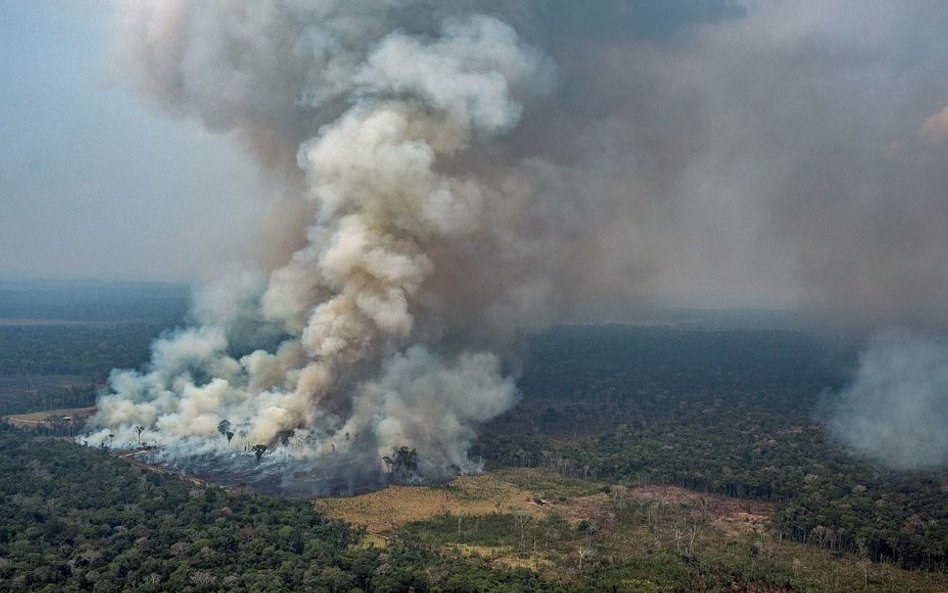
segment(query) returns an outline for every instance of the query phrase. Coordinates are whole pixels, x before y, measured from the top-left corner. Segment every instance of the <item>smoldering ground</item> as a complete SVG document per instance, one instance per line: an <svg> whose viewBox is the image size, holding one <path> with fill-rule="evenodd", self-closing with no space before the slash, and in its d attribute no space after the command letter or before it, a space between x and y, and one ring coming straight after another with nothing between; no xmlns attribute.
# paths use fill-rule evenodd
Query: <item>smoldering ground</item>
<svg viewBox="0 0 948 593"><path fill-rule="evenodd" d="M301 445L279 450L306 468L341 467L344 474L374 476L387 469L381 459L402 445L419 452L418 476L435 479L478 468L466 455L478 426L511 406L517 395L508 363L519 337L594 299L684 299L713 304L783 304L877 327L945 320L948 142L942 122L948 100L948 43L944 36L948 7L899 2L694 2L670 12L646 2L586 3L580 15L568 2L453 2L351 1L237 3L168 1L117 3L116 72L148 102L171 116L194 119L250 148L274 187L256 239L260 258L206 288L195 307L194 324L158 340L146 370L115 372L100 402L94 441L134 447L140 437L165 449L165 460L212 455L231 460L246 447L265 444L275 459L280 436L290 431ZM222 419L235 428L231 441L217 431Z"/></svg>

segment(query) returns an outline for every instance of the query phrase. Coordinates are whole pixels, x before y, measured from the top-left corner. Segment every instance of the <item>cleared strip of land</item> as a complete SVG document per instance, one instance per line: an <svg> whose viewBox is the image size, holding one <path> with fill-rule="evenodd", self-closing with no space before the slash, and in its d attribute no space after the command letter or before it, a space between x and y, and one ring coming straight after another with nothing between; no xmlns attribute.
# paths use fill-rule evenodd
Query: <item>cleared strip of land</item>
<svg viewBox="0 0 948 593"><path fill-rule="evenodd" d="M74 422L78 422L83 420L94 414L96 410L95 406L90 407L68 408L41 411L23 414L17 414L6 416L6 420L13 425L22 428L34 428L40 426L50 426L55 418L63 419L67 418Z"/></svg>

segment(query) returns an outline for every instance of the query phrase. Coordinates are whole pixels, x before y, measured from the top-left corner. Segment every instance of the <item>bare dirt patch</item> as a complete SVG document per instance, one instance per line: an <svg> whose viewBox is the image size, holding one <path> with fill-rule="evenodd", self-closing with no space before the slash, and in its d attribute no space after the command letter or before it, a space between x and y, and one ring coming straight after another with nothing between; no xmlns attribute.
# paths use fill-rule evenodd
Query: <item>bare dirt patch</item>
<svg viewBox="0 0 948 593"><path fill-rule="evenodd" d="M678 505L690 507L690 514L696 519L708 519L713 526L730 536L734 536L763 531L769 524L776 508L776 504L759 501L727 497L719 495L696 492L673 486L652 485L627 488L623 495L645 500L653 500L665 505Z"/></svg>

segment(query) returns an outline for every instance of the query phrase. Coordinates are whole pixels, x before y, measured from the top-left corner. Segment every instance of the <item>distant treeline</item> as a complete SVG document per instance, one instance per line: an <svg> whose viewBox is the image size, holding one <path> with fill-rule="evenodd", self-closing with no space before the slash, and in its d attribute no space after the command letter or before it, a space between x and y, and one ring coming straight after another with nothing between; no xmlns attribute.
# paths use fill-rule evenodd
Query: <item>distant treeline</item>
<svg viewBox="0 0 948 593"><path fill-rule="evenodd" d="M92 322L148 322L167 325L179 323L187 311L189 300L189 289L185 285L147 282L110 282L37 280L25 281L0 280L0 319L62 320Z"/></svg>
<svg viewBox="0 0 948 593"><path fill-rule="evenodd" d="M442 555L425 547L393 541L384 550L358 545L364 532L325 517L308 501L291 501L203 486L114 459L107 452L51 439L43 440L0 424L0 592L94 591L100 593L181 591L190 592L251 592L320 591L330 593L452 592L457 593L590 593L615 589L622 577L604 573L608 585L595 580L575 585L546 582L527 569L491 568L485 561L467 561Z"/></svg>
<svg viewBox="0 0 948 593"><path fill-rule="evenodd" d="M39 375L79 375L101 382L112 368L136 368L148 361L150 342L167 328L181 325L184 321L189 301L188 287L182 285L144 282L14 281L0 281L0 377ZM16 323L3 323L4 320L16 320Z"/></svg>
<svg viewBox="0 0 948 593"><path fill-rule="evenodd" d="M90 382L79 386L58 387L46 386L42 389L25 389L21 386L17 388L4 385L0 392L0 415L19 414L38 411L88 407L95 405L99 388L98 384ZM49 432L51 434L67 434L61 430ZM71 429L69 434L73 434L75 430Z"/></svg>
<svg viewBox="0 0 948 593"><path fill-rule="evenodd" d="M166 325L151 323L122 323L103 325L28 325L0 326L0 376L49 375L81 375L100 381L106 377L112 368L137 368L148 361L150 342L166 329Z"/></svg>

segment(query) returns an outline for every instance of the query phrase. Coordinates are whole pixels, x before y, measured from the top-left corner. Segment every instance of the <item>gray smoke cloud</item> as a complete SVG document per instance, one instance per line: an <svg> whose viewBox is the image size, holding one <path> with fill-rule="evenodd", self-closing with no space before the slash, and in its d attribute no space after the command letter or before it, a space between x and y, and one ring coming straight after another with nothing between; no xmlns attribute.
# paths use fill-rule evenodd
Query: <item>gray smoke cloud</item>
<svg viewBox="0 0 948 593"><path fill-rule="evenodd" d="M473 262L491 251L515 250L521 222L516 210L528 208L533 195L464 166L517 124L527 104L552 91L554 64L497 17L464 11L440 16L414 33L407 28L417 22L397 2L191 3L160 1L122 5L120 49L144 94L170 111L199 118L212 130L232 130L249 140L264 164L288 175L287 193L310 208L288 208L293 215L309 211L312 215L296 222L306 239L265 275L239 270L197 295L193 326L156 341L147 372L115 371L110 380L111 393L100 398L96 422L105 428L89 438L94 443L108 438L126 447L142 439L160 445L164 456L177 457L283 444L275 455L318 466L331 457L368 460L379 469L391 450L406 445L420 453L419 474L431 479L477 468L466 456L477 425L509 408L516 389L485 340L465 339L450 347L443 338L453 329L451 302L437 286L451 284L440 271L493 266L493 261ZM486 324L511 322L491 312L492 305L532 298L515 278L500 278L492 293L471 298L465 314ZM233 352L271 338L280 344L237 355ZM225 440L221 421L236 434Z"/></svg>
<svg viewBox="0 0 948 593"><path fill-rule="evenodd" d="M643 2L576 3L553 1L334 1L246 2L162 0L119 3L115 66L146 100L172 116L194 119L249 146L275 183L257 238L258 261L233 271L198 294L191 326L160 339L144 372L116 371L99 405L97 443L113 433L116 444L134 445L139 424L170 460L186 454L229 456L255 444L289 443L269 450L266 460L303 460L312 466L381 469L381 457L402 444L418 448L426 478L476 469L465 454L478 425L509 407L515 398L509 354L521 333L560 318L587 301L630 299L790 305L872 325L943 321L948 273L940 255L947 253L948 114L948 6L834 1L694 2L660 11ZM231 444L216 432L222 418L236 428Z"/></svg>
<svg viewBox="0 0 948 593"><path fill-rule="evenodd" d="M837 438L861 455L895 469L927 469L948 465L948 350L948 345L929 338L923 338L899 331L890 331L872 338L861 356L858 371L851 385L834 397L828 404L831 417L828 424Z"/></svg>

